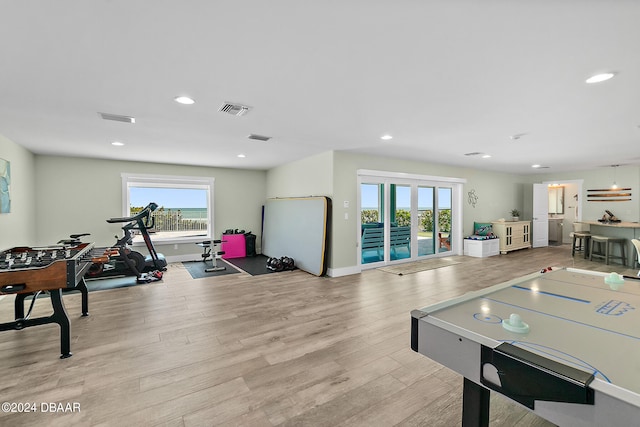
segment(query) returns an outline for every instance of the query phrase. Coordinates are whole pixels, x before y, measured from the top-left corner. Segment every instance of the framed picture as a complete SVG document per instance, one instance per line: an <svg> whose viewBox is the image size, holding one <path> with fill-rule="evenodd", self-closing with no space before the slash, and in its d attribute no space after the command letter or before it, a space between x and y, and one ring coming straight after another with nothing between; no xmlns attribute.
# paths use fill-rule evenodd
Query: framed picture
<svg viewBox="0 0 640 427"><path fill-rule="evenodd" d="M0 158L0 214L9 213L11 210L10 185L11 184L10 161L6 160Z"/></svg>

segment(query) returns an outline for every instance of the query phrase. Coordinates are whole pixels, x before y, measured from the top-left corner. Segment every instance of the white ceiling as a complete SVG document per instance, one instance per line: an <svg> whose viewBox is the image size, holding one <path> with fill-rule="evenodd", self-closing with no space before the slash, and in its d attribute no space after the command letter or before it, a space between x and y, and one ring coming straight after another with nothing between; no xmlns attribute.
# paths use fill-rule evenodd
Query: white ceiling
<svg viewBox="0 0 640 427"><path fill-rule="evenodd" d="M533 173L532 163L550 167L543 172L589 169L616 164L640 164L640 1L553 0L268 0L217 1L211 0L13 0L0 3L0 133L35 153L237 168L266 169L332 149L524 174ZM253 108L240 118L217 111L224 102L239 102ZM587 86L585 78L602 71L616 71L618 76L607 82ZM136 124L103 121L97 112L134 116ZM172 98L185 94L197 100L193 106L179 105ZM250 132L274 137L268 143L246 139ZM470 152L488 153L493 157L464 156ZM385 132L394 136L390 142L379 139ZM126 143L121 148L110 145L115 140ZM510 136L525 133L519 140Z"/></svg>

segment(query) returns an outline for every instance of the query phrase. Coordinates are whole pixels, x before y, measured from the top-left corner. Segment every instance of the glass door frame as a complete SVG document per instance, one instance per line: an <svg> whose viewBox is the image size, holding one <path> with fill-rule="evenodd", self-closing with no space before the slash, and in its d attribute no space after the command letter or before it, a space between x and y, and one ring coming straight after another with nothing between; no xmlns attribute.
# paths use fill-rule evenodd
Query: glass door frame
<svg viewBox="0 0 640 427"><path fill-rule="evenodd" d="M462 222L463 214L462 192L465 179L371 170L359 169L357 173L357 264L360 268L366 269L412 261L454 255L462 255ZM427 186L434 187L434 193L441 187L451 188L452 192L451 209L452 214L450 239L451 251L439 252L439 242L434 243L435 247L435 254L423 255L418 254L418 186ZM375 184L384 186L383 195L385 199L383 203L384 210L381 214L384 226L384 256L382 261L362 264L362 252L361 248L362 226L361 216L362 208L361 184ZM412 232L410 258L390 260L390 224L386 219L391 218L390 211L391 184L411 185L411 228ZM437 225L438 200L436 195L434 202L434 213ZM435 229L433 238L437 241L437 229Z"/></svg>

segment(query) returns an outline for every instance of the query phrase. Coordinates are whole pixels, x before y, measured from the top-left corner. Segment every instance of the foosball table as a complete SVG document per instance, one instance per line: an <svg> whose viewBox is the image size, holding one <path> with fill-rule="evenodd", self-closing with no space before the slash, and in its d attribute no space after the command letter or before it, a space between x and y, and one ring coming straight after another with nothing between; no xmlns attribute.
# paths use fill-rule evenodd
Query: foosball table
<svg viewBox="0 0 640 427"><path fill-rule="evenodd" d="M5 323L0 323L0 331L19 330L28 327L52 323L57 323L60 327L61 349L61 358L71 357L70 344L71 336L70 321L62 299L62 292L76 290L82 293L82 316L88 316L88 294L84 276L86 272L95 260L91 253L94 243L78 243L72 246L62 245L46 247L16 247L0 252L0 295L15 294L15 320ZM54 314L45 317L29 318L37 298L43 291L49 294ZM29 295L33 298L26 316L24 311L25 300Z"/></svg>

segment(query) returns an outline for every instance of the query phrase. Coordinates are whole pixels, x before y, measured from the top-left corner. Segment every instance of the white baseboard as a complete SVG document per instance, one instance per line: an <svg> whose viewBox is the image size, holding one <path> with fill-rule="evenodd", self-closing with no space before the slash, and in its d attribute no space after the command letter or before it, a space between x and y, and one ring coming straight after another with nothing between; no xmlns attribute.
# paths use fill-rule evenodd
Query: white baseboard
<svg viewBox="0 0 640 427"><path fill-rule="evenodd" d="M357 266L352 266L348 267L335 269L329 268L327 270L327 276L332 277L339 277L361 273L362 271L361 267Z"/></svg>

